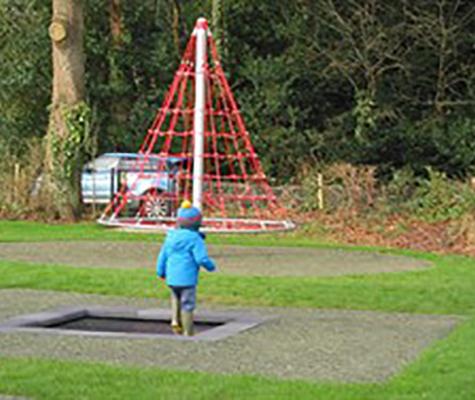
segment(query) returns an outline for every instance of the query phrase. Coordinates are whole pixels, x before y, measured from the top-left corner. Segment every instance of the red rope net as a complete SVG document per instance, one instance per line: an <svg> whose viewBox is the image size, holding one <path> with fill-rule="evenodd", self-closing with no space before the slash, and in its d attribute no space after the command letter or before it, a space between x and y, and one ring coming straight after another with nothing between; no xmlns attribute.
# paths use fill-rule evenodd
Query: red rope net
<svg viewBox="0 0 475 400"><path fill-rule="evenodd" d="M260 232L292 229L295 225L286 219L286 212L279 204L263 170L219 60L215 44L210 34L208 34L208 52L204 70L206 99L205 106L204 149L203 160L204 166L202 204L204 219L203 230L221 232ZM192 35L170 88L139 150L139 159L118 174L122 182L121 188L115 195L99 220L101 224L131 228L162 230L175 224L175 215L181 201L192 197L193 159L193 128L195 77L195 58L196 36Z"/></svg>

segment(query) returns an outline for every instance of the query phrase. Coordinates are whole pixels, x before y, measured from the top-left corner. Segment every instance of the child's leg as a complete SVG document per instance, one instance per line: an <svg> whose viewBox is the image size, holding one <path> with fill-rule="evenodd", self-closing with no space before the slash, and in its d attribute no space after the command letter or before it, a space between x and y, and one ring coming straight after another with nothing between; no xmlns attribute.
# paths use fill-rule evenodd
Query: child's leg
<svg viewBox="0 0 475 400"><path fill-rule="evenodd" d="M172 313L171 324L172 330L176 333L182 333L181 307L180 295L181 295L180 290L176 288L170 287L171 291L171 303Z"/></svg>
<svg viewBox="0 0 475 400"><path fill-rule="evenodd" d="M181 308L182 312L183 332L186 336L193 336L193 312L195 308L196 304L196 286L188 287L182 289L181 296Z"/></svg>

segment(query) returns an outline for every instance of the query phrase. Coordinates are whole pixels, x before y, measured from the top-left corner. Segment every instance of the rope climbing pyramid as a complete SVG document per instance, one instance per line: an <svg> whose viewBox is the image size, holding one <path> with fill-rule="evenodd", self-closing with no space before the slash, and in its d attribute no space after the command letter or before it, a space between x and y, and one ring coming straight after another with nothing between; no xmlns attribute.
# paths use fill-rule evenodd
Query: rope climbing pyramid
<svg viewBox="0 0 475 400"><path fill-rule="evenodd" d="M182 200L191 200L193 205L201 209L204 216L202 230L212 232L264 232L289 230L294 228L294 224L287 219L285 209L280 206L263 170L219 60L215 44L205 19L200 18L197 22L171 86L139 150L138 159L124 171L116 171L121 183L121 188L113 197L98 222L105 225L150 230L167 230L176 224L176 212Z"/></svg>

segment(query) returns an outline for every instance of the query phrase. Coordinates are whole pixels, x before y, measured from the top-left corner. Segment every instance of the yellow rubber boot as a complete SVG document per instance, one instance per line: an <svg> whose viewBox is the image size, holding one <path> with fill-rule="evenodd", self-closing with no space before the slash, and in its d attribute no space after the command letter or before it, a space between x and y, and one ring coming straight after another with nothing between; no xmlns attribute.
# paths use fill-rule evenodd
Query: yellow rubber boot
<svg viewBox="0 0 475 400"><path fill-rule="evenodd" d="M189 312L183 311L182 315L182 319L183 333L186 336L193 336L194 332L193 321L193 312Z"/></svg>
<svg viewBox="0 0 475 400"><path fill-rule="evenodd" d="M183 332L181 316L181 305L179 299L172 292L171 299L172 316L171 325L172 331L176 334L182 334Z"/></svg>

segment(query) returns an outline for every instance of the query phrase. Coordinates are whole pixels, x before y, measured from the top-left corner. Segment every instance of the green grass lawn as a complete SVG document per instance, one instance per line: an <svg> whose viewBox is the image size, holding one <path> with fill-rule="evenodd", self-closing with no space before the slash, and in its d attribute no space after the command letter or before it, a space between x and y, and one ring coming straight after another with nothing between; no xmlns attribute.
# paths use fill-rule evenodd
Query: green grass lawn
<svg viewBox="0 0 475 400"><path fill-rule="evenodd" d="M112 398L169 399L258 399L262 398L333 399L475 399L475 259L459 256L445 256L399 251L392 251L397 254L409 254L432 261L435 268L401 273L323 278L292 278L272 277L266 278L203 274L199 290L200 302L246 306L266 306L336 308L462 315L467 317L466 322L450 335L425 351L419 359L391 380L383 384L366 384L356 385L284 381L246 376L220 376L211 374L180 372L150 368L136 368L87 363L80 363L35 359L20 359L2 358L0 341L0 393L27 396L39 399L107 399ZM142 270L115 270L79 268L0 261L0 288L26 288L136 297L168 297L168 290L152 274ZM69 225L50 225L20 222L0 222L0 241L85 240L162 240L160 235L135 235L106 230L91 224ZM210 237L209 242L229 244L299 246L328 246L305 237L297 232L291 235Z"/></svg>
<svg viewBox="0 0 475 400"><path fill-rule="evenodd" d="M24 242L47 241L84 240L140 241L151 242L161 242L165 236L160 233L147 233L125 232L115 229L108 228L95 223L63 224L43 224L26 221L0 221L0 242ZM240 234L228 235L209 235L208 242L214 244L237 244L251 246L258 246L263 245L270 246L274 245L279 246L315 246L315 239L309 238L301 231L298 230L294 232L270 234L264 234L244 235ZM320 246L333 246L322 237L317 240Z"/></svg>

